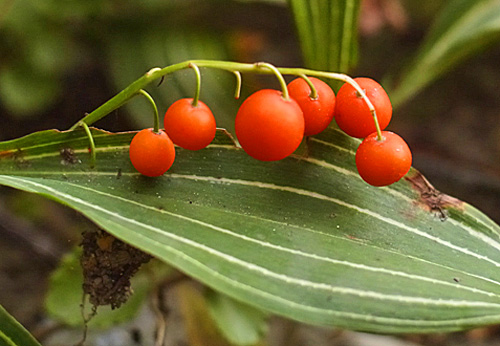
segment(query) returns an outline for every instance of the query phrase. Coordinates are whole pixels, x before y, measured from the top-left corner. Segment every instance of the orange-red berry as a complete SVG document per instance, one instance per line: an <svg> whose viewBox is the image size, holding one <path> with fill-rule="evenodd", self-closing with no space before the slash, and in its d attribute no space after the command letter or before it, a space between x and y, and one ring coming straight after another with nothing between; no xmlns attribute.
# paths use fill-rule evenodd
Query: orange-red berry
<svg viewBox="0 0 500 346"><path fill-rule="evenodd" d="M198 102L196 107L192 105L193 98L186 98L175 101L167 110L164 117L164 127L168 135L175 144L185 149L194 150L199 150L204 148L210 144L214 138L216 133L216 121L209 107L201 101Z"/></svg>
<svg viewBox="0 0 500 346"><path fill-rule="evenodd" d="M335 94L329 85L319 79L313 77L309 77L317 92L317 98L311 98L311 90L309 86L303 78L297 78L288 84L288 90L291 97L296 100L303 112L305 123L305 128L304 135L308 136L315 135L326 129L333 119L335 107Z"/></svg>
<svg viewBox="0 0 500 346"><path fill-rule="evenodd" d="M408 172L411 167L412 161L412 154L406 142L397 134L387 131L382 131L383 141L377 140L377 133L373 133L366 137L359 146L357 150L355 159L357 168L361 178L371 185L376 186L386 186L396 182L402 178Z"/></svg>
<svg viewBox="0 0 500 346"><path fill-rule="evenodd" d="M146 176L153 177L159 176L165 173L173 164L175 157L175 146L165 132L161 130L156 134L152 129L143 129L134 136L130 144L129 153L130 159L132 164L138 172Z"/></svg>
<svg viewBox="0 0 500 346"><path fill-rule="evenodd" d="M363 138L376 131L374 120L368 106L363 98L352 85L345 83L340 89L337 94L335 109L335 120L340 129L350 136L358 138ZM392 105L388 96L384 89L375 81L369 78L355 78L355 80L364 92L373 105L375 109L381 131L386 128L390 121L392 116Z"/></svg>
<svg viewBox="0 0 500 346"><path fill-rule="evenodd" d="M249 155L256 159L263 161L274 161L283 159L293 153L298 147L303 139L304 131L304 117L301 108L295 100L291 99L285 100L279 90L264 89L254 93L247 98L240 107L237 114L235 122L235 129L236 135L241 146Z"/></svg>

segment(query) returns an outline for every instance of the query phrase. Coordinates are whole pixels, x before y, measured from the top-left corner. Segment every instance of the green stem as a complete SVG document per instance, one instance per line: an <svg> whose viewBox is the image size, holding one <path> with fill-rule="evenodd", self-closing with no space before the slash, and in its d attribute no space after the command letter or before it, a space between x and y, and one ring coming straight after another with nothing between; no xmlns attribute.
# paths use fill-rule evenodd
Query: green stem
<svg viewBox="0 0 500 346"><path fill-rule="evenodd" d="M154 117L154 124L153 131L156 133L160 132L159 131L159 115L157 107L154 100L150 95L149 93L142 89L141 89L137 92L138 96L139 94L145 96L148 101L151 105L153 109Z"/></svg>
<svg viewBox="0 0 500 346"><path fill-rule="evenodd" d="M351 85L359 92L366 103L373 117L377 133L377 139L381 141L383 140L375 109L373 105L358 84L350 77L344 74L314 70L302 68L278 68L270 64L264 63L258 63L254 64L212 60L191 60L164 67L166 68L154 68L149 71L101 106L92 112L88 114L69 129L73 130L83 123L90 125L122 106L143 88L153 81L171 73L188 68L192 68L193 64L198 67L218 69L231 72L248 73L275 74L279 79L283 93L283 98L288 98L288 92L283 75L290 75L299 76L304 75L322 78L338 80Z"/></svg>
<svg viewBox="0 0 500 346"><path fill-rule="evenodd" d="M286 82L282 74L279 70L278 68L271 64L263 62L259 62L254 64L255 66L260 68L264 67L272 71L272 72L277 78L280 84L281 89L282 91L282 95L283 99L288 100L290 99L287 87Z"/></svg>
<svg viewBox="0 0 500 346"><path fill-rule="evenodd" d="M309 96L312 100L316 100L318 98L318 94L316 89L311 80L304 74L305 75L300 75L301 78L305 80L305 81L308 85L311 91L311 92Z"/></svg>
<svg viewBox="0 0 500 346"><path fill-rule="evenodd" d="M195 94L193 98L192 105L193 107L197 107L201 90L201 75L200 71L198 67L195 63L190 63L189 66L191 68L195 71L196 79L196 87Z"/></svg>
<svg viewBox="0 0 500 346"><path fill-rule="evenodd" d="M89 127L86 123L82 122L79 124L83 127L89 139L90 153L90 167L93 168L95 167L96 160L96 156L95 143L91 132Z"/></svg>
<svg viewBox="0 0 500 346"><path fill-rule="evenodd" d="M108 101L87 115L71 127L70 130L73 130L80 126L80 122L90 125L101 119L123 105L136 95L138 91L157 79L171 72L173 72L179 69L178 64L167 67L166 69L154 68L138 79Z"/></svg>
<svg viewBox="0 0 500 346"><path fill-rule="evenodd" d="M234 96L236 100L240 98L242 84L242 80L241 73L238 71L233 71L236 77L236 87Z"/></svg>

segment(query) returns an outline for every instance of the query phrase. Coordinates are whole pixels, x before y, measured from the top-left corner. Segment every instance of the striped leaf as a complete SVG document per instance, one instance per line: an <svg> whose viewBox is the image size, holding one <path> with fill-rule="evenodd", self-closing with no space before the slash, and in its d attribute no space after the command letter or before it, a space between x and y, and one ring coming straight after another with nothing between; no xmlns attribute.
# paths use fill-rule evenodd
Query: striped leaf
<svg viewBox="0 0 500 346"><path fill-rule="evenodd" d="M386 188L374 188L364 183L355 172L354 151L359 142L331 129L309 140L308 157L293 157L277 162L259 162L247 156L223 131L219 131L213 144L202 151L190 152L178 148L176 163L167 174L158 178L147 178L135 173L128 160L128 145L134 133L114 134L93 130L97 147L97 169L88 168L88 141L82 131L63 132L45 131L0 144L0 183L26 191L41 194L74 208L117 237L169 263L209 286L235 299L267 311L307 323L376 332L423 332L457 330L500 322L500 228L475 208L436 191L415 171L410 171L409 178Z"/></svg>
<svg viewBox="0 0 500 346"><path fill-rule="evenodd" d="M41 346L31 334L12 316L0 305L0 345L11 346Z"/></svg>
<svg viewBox="0 0 500 346"><path fill-rule="evenodd" d="M361 0L288 0L294 20L301 46L305 66L320 70L340 72L347 72L357 61L357 27Z"/></svg>

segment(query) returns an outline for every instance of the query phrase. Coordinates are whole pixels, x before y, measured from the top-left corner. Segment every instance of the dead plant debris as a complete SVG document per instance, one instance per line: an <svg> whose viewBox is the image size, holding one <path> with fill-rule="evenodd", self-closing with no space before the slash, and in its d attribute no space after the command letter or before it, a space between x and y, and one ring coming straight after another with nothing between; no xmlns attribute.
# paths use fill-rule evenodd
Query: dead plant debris
<svg viewBox="0 0 500 346"><path fill-rule="evenodd" d="M84 278L83 285L84 294L88 294L90 303L95 306L110 305L112 309L118 308L129 299L132 293L130 279L137 272L141 265L148 262L153 257L125 243L102 230L97 231L87 231L83 233L83 239L81 245L83 249L81 260L81 264Z"/></svg>

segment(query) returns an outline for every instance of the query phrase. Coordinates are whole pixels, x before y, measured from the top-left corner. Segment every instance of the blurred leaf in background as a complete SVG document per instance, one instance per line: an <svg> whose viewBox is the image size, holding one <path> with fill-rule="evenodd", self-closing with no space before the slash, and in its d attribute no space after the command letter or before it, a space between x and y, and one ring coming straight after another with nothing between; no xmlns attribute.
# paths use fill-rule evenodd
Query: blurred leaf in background
<svg viewBox="0 0 500 346"><path fill-rule="evenodd" d="M231 298L214 290L207 289L205 296L208 304L208 308L218 328L229 341L236 345L256 345L267 334L268 330L267 320L268 314L261 310Z"/></svg>
<svg viewBox="0 0 500 346"><path fill-rule="evenodd" d="M449 0L438 14L433 26L427 34L425 39L412 62L405 67L402 76L392 92L392 102L396 108L428 85L458 65L465 62L468 58L485 50L500 39L500 0Z"/></svg>
<svg viewBox="0 0 500 346"><path fill-rule="evenodd" d="M347 73L357 63L358 21L361 0L332 0L328 1L318 0L289 0L288 2L292 11L305 65L310 68L321 70ZM342 83L328 81L332 86L338 89Z"/></svg>
<svg viewBox="0 0 500 346"><path fill-rule="evenodd" d="M0 49L2 53L0 57L0 102L8 109L19 116L29 116L52 105L61 95L62 89L59 81L75 62L75 52L72 40L67 30L61 30L56 16L48 16L38 5L44 3L27 0L18 0L4 2L4 12L0 22Z"/></svg>

